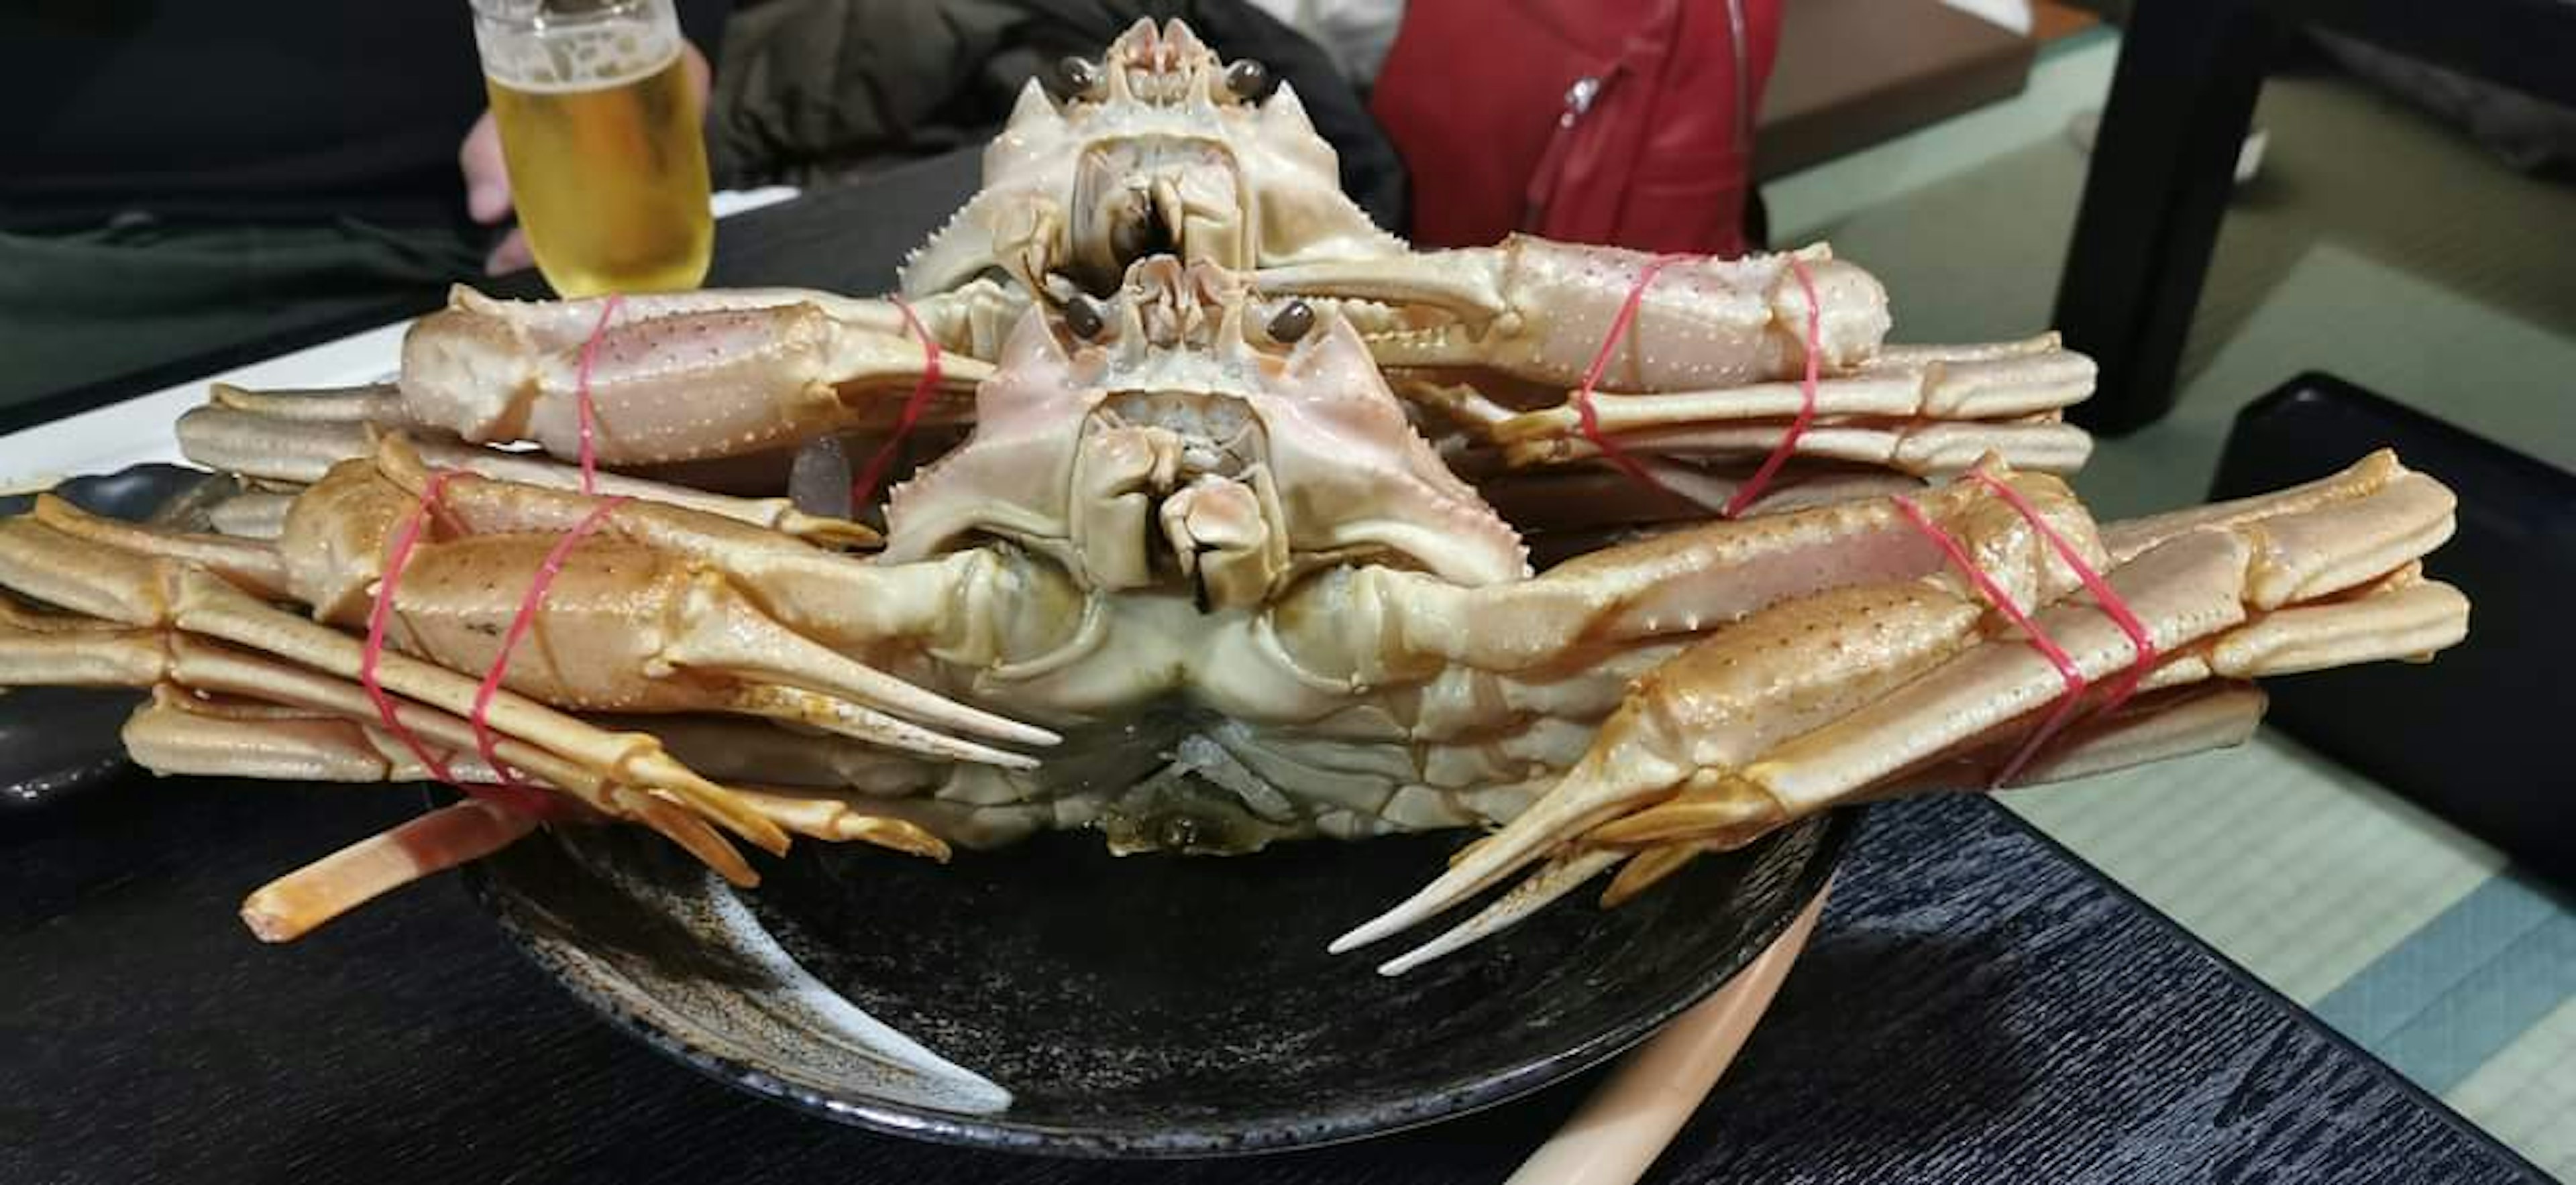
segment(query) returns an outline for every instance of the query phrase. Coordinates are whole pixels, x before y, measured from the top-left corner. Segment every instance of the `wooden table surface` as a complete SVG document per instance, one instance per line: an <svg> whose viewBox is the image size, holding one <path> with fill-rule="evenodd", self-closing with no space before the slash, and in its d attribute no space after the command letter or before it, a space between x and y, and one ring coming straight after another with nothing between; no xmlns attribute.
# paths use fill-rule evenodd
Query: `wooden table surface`
<svg viewBox="0 0 2576 1185"><path fill-rule="evenodd" d="M516 954L451 881L414 887L289 948L261 947L233 921L239 898L267 878L417 810L411 789L261 786L137 775L39 810L0 815L0 1182L802 1182L1463 1182L1500 1180L1580 1099L1585 1080L1417 1133L1333 1149L1227 1162L1104 1163L1030 1159L936 1147L834 1126L703 1078L599 1023ZM1985 800L1959 797L1879 808L1863 832L1813 944L1737 1065L1649 1178L1661 1181L1915 1182L2217 1180L2444 1182L2541 1180L2531 1167ZM953 160L726 222L715 282L813 283L861 293L883 289L893 260L957 203L973 177L971 162Z"/></svg>

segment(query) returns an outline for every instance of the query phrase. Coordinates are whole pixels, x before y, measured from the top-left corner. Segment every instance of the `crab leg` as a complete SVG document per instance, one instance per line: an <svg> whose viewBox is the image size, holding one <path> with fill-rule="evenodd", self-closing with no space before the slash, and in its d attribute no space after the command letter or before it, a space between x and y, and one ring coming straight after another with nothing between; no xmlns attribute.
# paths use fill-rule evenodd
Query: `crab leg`
<svg viewBox="0 0 2576 1185"><path fill-rule="evenodd" d="M1983 608L1949 579L1840 590L1783 604L1722 630L1650 675L1604 728L1594 748L1539 806L1473 850L1424 891L1336 942L1337 951L1374 941L1442 912L1564 841L1627 844L1700 840L1731 847L1790 820L1871 792L1952 751L1981 747L2047 708L2066 691L2057 670L2018 639L1986 636ZM2409 556L2386 562L2392 541L2428 548L2448 533L2448 492L2396 479L2371 495L2326 508L2336 521L2282 515L2298 529L2285 539L2268 519L2181 532L2109 572L2110 583L2169 658L2145 682L2146 689L2428 653L2458 640L2465 628L2465 603L2453 589L2414 578ZM2115 673L2134 656L2123 630L2092 606L2072 602L2047 609L2037 619L2089 680ZM1857 672L1838 669L1854 651L1873 652Z"/></svg>
<svg viewBox="0 0 2576 1185"><path fill-rule="evenodd" d="M798 290L715 291L554 302L499 302L463 288L452 290L448 308L416 322L405 338L397 399L378 387L271 398L238 391L219 392L219 402L238 410L312 422L436 428L471 441L532 440L561 458L582 455L584 407L597 411L590 444L599 462L611 465L657 464L754 453L881 420L936 367L937 386L953 395L969 392L988 376L1006 320L1026 303L988 283L907 307ZM917 320L934 341L919 341L911 327Z"/></svg>
<svg viewBox="0 0 2576 1185"><path fill-rule="evenodd" d="M305 419L235 406L242 396L219 385L214 402L184 414L176 427L184 456L197 463L259 480L309 485L320 482L339 462L376 455L385 429L372 422L335 422ZM604 472L593 474L593 487L600 495L632 498L692 509L829 546L871 546L880 541L874 531L854 522L802 513L788 499L731 497L685 486ZM580 469L538 454L510 453L435 437L405 439L420 465L568 492L583 488Z"/></svg>
<svg viewBox="0 0 2576 1185"><path fill-rule="evenodd" d="M129 722L125 737L135 760L159 772L227 776L259 776L255 771L281 761L304 761L314 771L302 776L339 781L417 781L433 777L399 741L379 730L380 717L358 685L183 637L174 640L171 679L155 691L180 687L289 706L307 720L299 736L278 736L281 721L274 717L251 723L210 713L203 701L164 693ZM493 751L508 767L527 773L606 816L645 824L683 848L733 883L752 887L760 879L725 838L708 825L709 818L773 854L783 854L787 840L762 820L755 804L728 787L713 793L631 789L578 762L515 738L501 737ZM414 703L396 701L395 720L429 743L449 749L448 772L468 784L500 784L501 773L469 755L477 749L471 725L461 717ZM193 719L173 719L172 706L184 706ZM288 751L292 740L303 741L302 752Z"/></svg>
<svg viewBox="0 0 2576 1185"><path fill-rule="evenodd" d="M2092 390L2097 369L2089 358L2063 350L2055 333L2021 341L1960 349L1960 356L1945 357L1917 347L1898 362L1881 355L1853 374L1819 381L1814 399L1817 416L1967 420L2013 419L2056 410L2083 400ZM1619 433L1748 419L1787 419L1800 411L1806 398L1798 381L1772 381L1719 390L1666 391L1648 394L1599 394L1593 397L1595 420L1603 431ZM1495 427L1496 439L1507 442L1563 435L1576 429L1576 411L1568 406L1525 413Z"/></svg>
<svg viewBox="0 0 2576 1185"><path fill-rule="evenodd" d="M78 629L30 627L17 621L0 630L0 684L150 687L156 696L128 722L123 738L135 761L159 772L343 781L408 781L431 776L404 747L371 727L381 716L357 684L167 630L129 628L85 618L85 624ZM657 799L627 792L580 765L514 738L501 738L494 749L502 760L541 779L603 814L645 822L739 884L754 884L758 879L727 842L698 817ZM396 719L417 735L460 754L476 749L471 727L463 719L413 702L395 701ZM498 781L493 772L461 757L450 768L473 781ZM199 697L202 693L227 697L227 707Z"/></svg>
<svg viewBox="0 0 2576 1185"><path fill-rule="evenodd" d="M1627 429L1789 416L1805 398L1795 383L1806 361L1808 292L1786 264L1791 255L1753 255L1733 260L1656 258L1639 252L1514 236L1501 246L1269 268L1254 273L1253 286L1264 293L1336 300L1359 329L1381 367L1504 376L1565 389L1586 378L1618 312L1635 293L1638 308L1631 330L1612 351L1598 383L1604 392L1660 393L1622 408L1604 395L1599 410L1627 418ZM2090 394L2091 361L2060 349L2053 334L2023 341L1960 346L1886 346L1889 319L1884 291L1874 278L1818 245L1791 254L1805 264L1816 300L1820 414L1983 419L2024 416L2062 408ZM1566 406L1518 430L1571 429L1574 409Z"/></svg>
<svg viewBox="0 0 2576 1185"><path fill-rule="evenodd" d="M2091 452L2090 435L2047 416L2008 421L1818 420L1795 439L1793 456L1819 460L1872 464L1917 477L1957 473L1991 453L2019 470L2068 474L2080 468ZM1787 421L1722 423L1604 434L1609 446L1644 456L1742 458L1760 459L1783 439ZM1602 443L1568 429L1562 434L1526 436L1504 445L1503 455L1510 465L1548 465L1598 458L1607 452Z"/></svg>
<svg viewBox="0 0 2576 1185"><path fill-rule="evenodd" d="M1930 348L1910 349L1901 361L1875 358L1856 373L1822 380L1814 390L1815 424L1799 442L1799 454L1884 464L1918 475L1961 470L1991 447L2017 468L2070 473L2089 455L2090 436L2056 420L2055 412L2090 395L2096 370L2090 359L2060 349L2053 334L2022 342L1960 348L1947 355ZM1778 443L1789 420L1805 406L1806 392L1796 382L1767 382L1720 390L1594 395L1588 403L1596 430L1618 446L1647 455L1766 454ZM1557 463L1601 455L1601 444L1582 429L1583 412L1570 402L1517 415L1490 425L1486 432L1514 465Z"/></svg>
<svg viewBox="0 0 2576 1185"><path fill-rule="evenodd" d="M376 731L382 717L357 683L301 669L180 635L169 642L172 661L167 680L183 687L282 704L307 713L329 716L363 726L374 750L398 762L413 760L407 748ZM755 884L758 878L725 841L696 816L673 810L658 798L635 793L550 750L514 737L497 738L493 752L509 767L523 771L559 789L605 815L642 822L667 836L737 884ZM479 778L461 756L478 750L471 723L456 715L419 704L396 701L396 720L422 739L459 755L450 766L468 780L497 779L497 771L483 770ZM162 771L239 775L231 769L182 766L183 754L166 751L149 760L138 751L137 760ZM382 780L417 780L425 774L388 770ZM774 852L779 849L760 837L746 837ZM740 796L726 789L727 808Z"/></svg>
<svg viewBox="0 0 2576 1185"><path fill-rule="evenodd" d="M627 540L726 574L780 623L836 649L854 651L891 643L920 642L941 658L977 666L1005 660L1012 645L1005 633L1038 634L1017 644L1044 649L1055 640L1038 626L1081 595L1048 569L1008 564L988 552L964 552L914 563L887 564L829 552L793 538L687 508L640 500L609 508L601 522L601 537ZM446 483L440 509L466 534L562 534L600 510L600 500L567 490L461 477ZM345 517L367 525L367 537L334 546L313 545L316 552L381 552L383 525L415 503L432 474L400 439L388 439L369 464L354 464L308 497L317 504L316 528L339 529L318 513L324 497L348 499L354 507ZM374 573L353 574L342 567L314 575L299 592L318 606L335 605L361 594ZM1052 743L1025 731L983 734L1027 738L1030 743ZM336 591L324 595L316 588L328 578Z"/></svg>
<svg viewBox="0 0 2576 1185"><path fill-rule="evenodd" d="M246 925L264 942L290 942L353 907L393 889L501 849L535 829L536 819L481 800L469 800L437 809L386 832L361 841L267 885L244 900L240 913Z"/></svg>
<svg viewBox="0 0 2576 1185"><path fill-rule="evenodd" d="M1515 235L1499 246L1267 268L1253 273L1253 287L1264 293L1340 300L1382 367L1485 370L1566 388L1582 380L1613 319L1654 257L1636 251L1568 244ZM1608 390L1682 390L1729 387L1791 377L1804 365L1806 297L1781 255L1753 255L1734 260L1690 259L1665 265L1643 294L1632 330L1605 372L1601 385ZM1890 323L1883 288L1868 274L1818 246L1795 253L1806 264L1820 304L1820 358L1829 374L1852 370L1877 352ZM1359 301L1394 306L1375 312Z"/></svg>
<svg viewBox="0 0 2576 1185"><path fill-rule="evenodd" d="M597 407L595 447L603 465L662 463L741 454L787 445L854 426L865 403L899 399L927 374L926 345L904 335L899 325L868 324L850 315L849 302L804 298L793 304L700 308L658 314L650 303L608 312L595 302L511 306L460 293L449 310L421 320L406 337L402 384L410 415L472 441L525 438L564 458L580 453L579 406L584 391ZM939 383L950 391L969 391L993 370L977 359L951 356L939 365ZM590 339L605 312L606 328Z"/></svg>
<svg viewBox="0 0 2576 1185"><path fill-rule="evenodd" d="M295 497L290 494L254 491L237 494L218 503L209 509L209 521L217 533L228 537L273 543L281 536Z"/></svg>
<svg viewBox="0 0 2576 1185"><path fill-rule="evenodd" d="M846 794L811 789L747 789L740 792L762 812L792 832L832 842L856 840L944 862L952 855L948 843L913 822L867 811L867 807Z"/></svg>
<svg viewBox="0 0 2576 1185"><path fill-rule="evenodd" d="M2038 759L2027 762L2009 782L1996 783L1996 777L2018 757L2023 740L2012 736L1960 757L1920 767L1916 772L1871 792L1874 798L1957 790L1966 787L2020 788L2058 782L2243 743L2258 726L2268 697L2251 683L2225 681L2149 695L2072 724ZM1700 854L1731 848L1723 841L1693 838L1637 849L1601 894L1603 908L1615 907L1665 879ZM1586 851L1625 852L1625 848L1594 848Z"/></svg>
<svg viewBox="0 0 2576 1185"><path fill-rule="evenodd" d="M376 709L355 684L178 634L92 623L78 630L0 630L0 681L152 686L156 696L127 723L123 739L135 760L159 772L349 782L417 781L432 776L403 745L374 726ZM632 792L550 752L505 737L495 746L498 757L610 816L638 821L667 836L737 885L757 885L758 876L704 820L652 795ZM255 895L246 916L267 940L284 941L409 878L426 875L457 861L408 865L369 860L370 875L355 882L328 870L345 867L327 862ZM830 840L858 840L944 860L946 845L907 822L870 815L854 804L768 792L726 790L726 794L782 828ZM498 783L499 773L468 755L476 747L469 723L458 717L406 701L397 706L398 720L429 742L455 751L448 772L470 783ZM120 656L126 661L101 663L101 655Z"/></svg>
<svg viewBox="0 0 2576 1185"><path fill-rule="evenodd" d="M2110 718L2094 717L2069 730L2046 758L2026 766L2008 786L2018 787L2068 779L2241 742L2259 721L2265 697L2249 685L2232 683L2171 693L2127 706ZM1433 939L1378 966L1379 974L1396 976L1506 929L1615 868L1618 873L1602 894L1603 907L1616 906L1669 876L1702 852L1724 850L1725 845L1694 838L1647 847L1573 846L1552 855L1542 866L1473 915ZM1945 763L1884 791L1889 794L1983 785L2014 756L2020 741L2015 738L1955 762Z"/></svg>
<svg viewBox="0 0 2576 1185"><path fill-rule="evenodd" d="M357 783L424 781L435 777L399 741L377 728L359 689L342 685L332 702L313 707L271 706L242 691L219 701L165 682L123 730L129 751L139 763L163 773ZM756 886L758 875L702 820L654 797L629 792L543 751L506 739L497 749L504 762L564 788L605 814L644 823L674 840L737 885ZM945 845L909 824L867 815L848 799L803 801L789 792L733 788L729 792L787 830L832 841L861 840L901 851L946 859ZM407 716L429 740L456 748L447 768L463 783L497 785L504 781L499 771L468 755L474 746L466 721L414 707ZM179 664L179 672L200 690L209 683L209 668L220 662L310 684L316 676L221 652ZM182 639L179 645L208 651L206 644Z"/></svg>
<svg viewBox="0 0 2576 1185"><path fill-rule="evenodd" d="M1428 675L1450 664L1504 672L1552 662L1585 646L1609 646L1717 628L1770 605L1837 586L1916 578L1941 571L1944 556L1883 499L1694 526L1569 561L1530 581L1462 589L1415 573L1373 567L1300 587L1278 609L1279 636L1297 664L1315 676L1374 686ZM1923 510L1993 551L2037 558L2042 545L2016 516L1963 481L1922 494ZM2091 537L2071 494L2055 479L2033 475L2011 478L2068 537ZM2061 576L2038 570L2052 596L2074 586Z"/></svg>
<svg viewBox="0 0 2576 1185"><path fill-rule="evenodd" d="M39 494L27 519L71 538L117 551L153 554L219 574L228 581L248 591L270 599L282 599L289 594L289 577L277 549L262 543L224 536L165 532L119 520L94 516L53 494Z"/></svg>
<svg viewBox="0 0 2576 1185"><path fill-rule="evenodd" d="M742 697L748 710L792 713L813 723L888 745L955 759L1027 766L1032 760L925 730L924 723L1022 744L1052 744L1053 734L950 701L859 663L776 622L721 573L647 546L609 539L590 541L569 556L534 619L540 643L511 665L507 686L561 703L604 708L670 708ZM419 548L396 600L399 645L457 671L491 668L515 604L489 595L493 572L532 572L556 541L543 535L475 535ZM212 570L273 596L291 583L325 621L362 625L370 598L356 594L363 572L335 562L326 576L291 581L275 548L221 537L167 535L86 515L58 501L40 500L37 518L47 527L136 554L155 554ZM728 691L670 676L681 671L754 682ZM255 567L265 584L252 586L233 571ZM557 664L558 652L585 655L580 665ZM335 549L318 545L287 552L328 556ZM379 533L392 516L378 513L365 521ZM786 686L764 691L762 679ZM778 538L781 549L804 546Z"/></svg>
<svg viewBox="0 0 2576 1185"><path fill-rule="evenodd" d="M1608 844L1667 840L1694 833L1737 844L1777 822L1815 812L2006 727L2048 705L2053 674L2033 679L2020 661L2034 656L2008 642L1983 644L1939 673L1829 725L1788 742L1741 769L1685 790L1672 801L1602 825L1591 837ZM2450 586L2426 583L2337 605L2279 611L2212 635L2183 661L2163 664L2143 684L2151 690L2214 677L2240 679L2386 659L2416 658L2457 641L2465 629L2466 604ZM2199 602L2156 606L2168 620L2177 607L2223 621L2228 613L2208 588L2248 558L2241 540L2215 532L2187 536L2157 549L2124 570L2128 583L2157 582L2141 612L2166 588ZM2068 606L2040 615L2041 624L2095 674L2117 669L2114 656L2096 673L2088 657L2120 652L2120 633L2092 609Z"/></svg>
<svg viewBox="0 0 2576 1185"><path fill-rule="evenodd" d="M548 700L606 710L672 710L713 702L787 716L886 745L947 758L1027 767L1033 760L932 732L925 725L1021 744L1052 745L1054 734L946 699L836 652L778 623L724 575L650 548L614 541L590 541L567 557L534 619L535 642L511 664L507 686ZM486 670L499 659L498 642L518 606L486 595L494 572L533 572L555 541L542 535L469 536L419 548L396 601L397 643L452 670Z"/></svg>
<svg viewBox="0 0 2576 1185"><path fill-rule="evenodd" d="M360 641L270 605L215 576L180 563L87 545L31 520L0 520L0 586L86 615L142 629L172 629L218 638L344 679L355 680L364 661ZM670 759L648 734L609 734L513 692L492 696L486 715L494 731L552 750L613 782L664 791L705 811L748 840L774 849L786 840L770 822L736 803L724 790ZM379 680L389 691L459 716L472 714L479 691L477 680L400 653L388 652L378 662Z"/></svg>

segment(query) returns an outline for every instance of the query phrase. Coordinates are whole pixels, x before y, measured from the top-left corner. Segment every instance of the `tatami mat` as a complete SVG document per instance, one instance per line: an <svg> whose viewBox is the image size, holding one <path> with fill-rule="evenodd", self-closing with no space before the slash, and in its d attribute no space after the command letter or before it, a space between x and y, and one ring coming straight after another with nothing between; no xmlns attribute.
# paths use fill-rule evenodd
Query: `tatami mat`
<svg viewBox="0 0 2576 1185"><path fill-rule="evenodd" d="M2576 918L2564 898L2515 878L2494 851L2360 777L2268 732L2242 749L2008 797L2012 807L2211 943L2557 1174L2576 1177ZM2304 369L2326 369L2564 466L2576 465L2576 312L2576 190L2513 175L2446 128L2337 77L2284 77L2269 82L2258 120L2272 135L2263 174L2233 207L2185 362L2183 396L2173 416L2129 438L2104 442L2077 485L2106 517L2200 500L2235 410ZM1894 295L1899 336L1926 341L2023 336L2047 323L2087 162L2066 128L2106 92L2118 42L2108 35L2045 54L2024 96L1766 187L1779 240L1823 238L1882 277Z"/></svg>

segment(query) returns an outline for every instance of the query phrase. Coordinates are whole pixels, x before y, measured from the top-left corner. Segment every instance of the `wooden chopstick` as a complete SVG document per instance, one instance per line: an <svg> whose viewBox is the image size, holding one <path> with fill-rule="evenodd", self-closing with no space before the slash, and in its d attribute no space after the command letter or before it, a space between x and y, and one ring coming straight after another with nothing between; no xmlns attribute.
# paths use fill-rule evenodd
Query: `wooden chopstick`
<svg viewBox="0 0 2576 1185"><path fill-rule="evenodd" d="M1830 881L1778 938L1715 994L1685 1012L1625 1060L1572 1118L1510 1176L1507 1185L1632 1185L1658 1157L1724 1073L1765 1011L1811 934L1831 887Z"/></svg>

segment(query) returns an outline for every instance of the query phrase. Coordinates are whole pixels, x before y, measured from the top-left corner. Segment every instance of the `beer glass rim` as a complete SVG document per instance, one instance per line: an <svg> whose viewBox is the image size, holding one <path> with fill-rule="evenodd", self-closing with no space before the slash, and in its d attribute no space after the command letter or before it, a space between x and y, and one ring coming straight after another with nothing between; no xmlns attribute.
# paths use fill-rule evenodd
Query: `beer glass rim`
<svg viewBox="0 0 2576 1185"><path fill-rule="evenodd" d="M568 12L550 11L544 0L468 0L476 18L490 26L525 33L542 33L551 28L574 28L641 18L650 19L667 6L667 0L598 0L596 6Z"/></svg>

